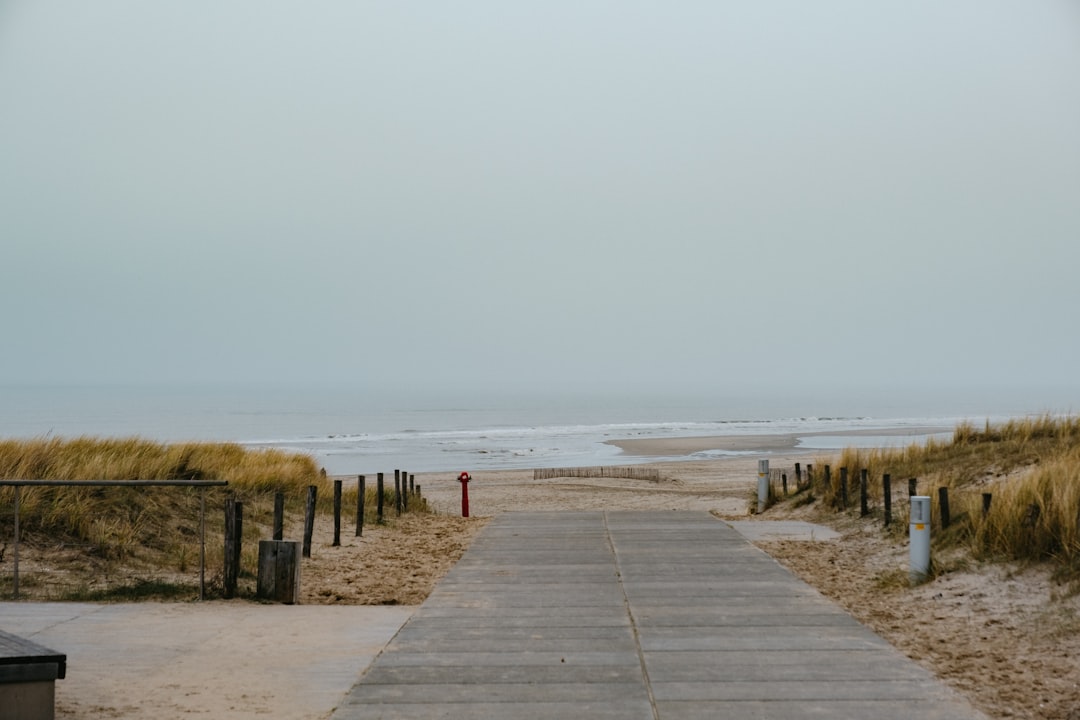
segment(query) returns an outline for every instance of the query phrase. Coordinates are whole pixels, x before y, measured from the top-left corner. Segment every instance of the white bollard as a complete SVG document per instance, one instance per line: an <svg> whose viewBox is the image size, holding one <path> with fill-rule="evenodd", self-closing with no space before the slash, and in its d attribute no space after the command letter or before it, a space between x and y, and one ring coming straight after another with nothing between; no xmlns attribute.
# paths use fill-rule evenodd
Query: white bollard
<svg viewBox="0 0 1080 720"><path fill-rule="evenodd" d="M759 460L758 467L758 498L757 511L759 514L764 512L767 502L768 497L769 475L769 460Z"/></svg>
<svg viewBox="0 0 1080 720"><path fill-rule="evenodd" d="M930 548L931 498L927 496L911 496L909 553L910 559L910 579L912 583L919 583L925 581L930 576Z"/></svg>

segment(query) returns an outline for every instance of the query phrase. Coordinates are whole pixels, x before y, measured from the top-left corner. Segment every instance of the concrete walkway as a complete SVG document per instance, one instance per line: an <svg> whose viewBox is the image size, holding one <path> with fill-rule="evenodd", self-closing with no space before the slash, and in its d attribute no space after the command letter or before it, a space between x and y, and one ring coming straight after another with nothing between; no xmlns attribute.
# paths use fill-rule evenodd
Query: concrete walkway
<svg viewBox="0 0 1080 720"><path fill-rule="evenodd" d="M335 720L458 718L473 720L595 718L683 720L726 718L935 719L972 720L983 717L952 691L753 546L729 526L705 513L671 512L505 514L494 520L365 674L332 716Z"/></svg>

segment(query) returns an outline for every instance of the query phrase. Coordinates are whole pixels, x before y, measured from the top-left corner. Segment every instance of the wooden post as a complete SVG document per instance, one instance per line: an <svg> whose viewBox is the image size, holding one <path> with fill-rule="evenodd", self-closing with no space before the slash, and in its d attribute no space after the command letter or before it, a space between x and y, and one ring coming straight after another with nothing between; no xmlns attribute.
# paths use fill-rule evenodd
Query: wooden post
<svg viewBox="0 0 1080 720"><path fill-rule="evenodd" d="M402 515L402 472L399 470L394 470L394 512L398 515Z"/></svg>
<svg viewBox="0 0 1080 720"><path fill-rule="evenodd" d="M782 473L781 476L783 493L784 497L788 497L788 481L786 473Z"/></svg>
<svg viewBox="0 0 1080 720"><path fill-rule="evenodd" d="M336 547L340 547L341 525L342 486L342 480L334 480L334 491L333 503L334 519L334 533L332 546Z"/></svg>
<svg viewBox="0 0 1080 720"><path fill-rule="evenodd" d="M401 510L406 513L408 509L408 473L402 470L401 491Z"/></svg>
<svg viewBox="0 0 1080 720"><path fill-rule="evenodd" d="M868 495L868 470L864 468L860 470L860 514L863 518L869 514Z"/></svg>
<svg viewBox="0 0 1080 720"><path fill-rule="evenodd" d="M358 475L358 494L356 516L356 537L361 537L363 529L365 507L366 479L364 475Z"/></svg>
<svg viewBox="0 0 1080 720"><path fill-rule="evenodd" d="M831 492L832 488L831 479L831 465L824 465L824 487L822 492L825 493Z"/></svg>
<svg viewBox="0 0 1080 720"><path fill-rule="evenodd" d="M228 599L234 598L236 587L236 574L233 561L234 556L233 545L235 540L234 531L235 515L234 511L235 499L231 496L225 500L224 533L223 576L223 598Z"/></svg>
<svg viewBox="0 0 1080 720"><path fill-rule="evenodd" d="M259 542L259 560L257 580L257 598L289 604L299 603L300 577L300 559L298 555L300 542L292 541L270 541L264 540Z"/></svg>
<svg viewBox="0 0 1080 720"><path fill-rule="evenodd" d="M234 551L234 564L236 575L236 581L237 583L241 569L241 565L243 534L243 502L238 500L235 503L235 510L234 530L235 534Z"/></svg>
<svg viewBox="0 0 1080 720"><path fill-rule="evenodd" d="M812 493L813 487L813 464L808 463L806 467L806 481L808 490Z"/></svg>
<svg viewBox="0 0 1080 720"><path fill-rule="evenodd" d="M19 553L20 531L20 504L21 486L17 485L14 488L14 534L13 557L13 599L19 600Z"/></svg>
<svg viewBox="0 0 1080 720"><path fill-rule="evenodd" d="M223 596L227 599L234 598L237 592L242 544L242 503L231 496L226 502L225 509L225 544L223 578Z"/></svg>
<svg viewBox="0 0 1080 720"><path fill-rule="evenodd" d="M410 474L409 477L410 494L416 494L415 478L415 474Z"/></svg>
<svg viewBox="0 0 1080 720"><path fill-rule="evenodd" d="M199 597L200 602L205 599L205 561L206 557L205 548L205 488L199 488L200 504L199 520L200 524L200 574Z"/></svg>
<svg viewBox="0 0 1080 720"><path fill-rule="evenodd" d="M841 499L842 509L846 510L848 507L848 468L843 466L840 470Z"/></svg>
<svg viewBox="0 0 1080 720"><path fill-rule="evenodd" d="M941 521L941 528L945 529L949 527L951 520L948 493L948 488L943 486L938 488L940 517Z"/></svg>
<svg viewBox="0 0 1080 720"><path fill-rule="evenodd" d="M892 516L891 478L889 474L884 474L883 479L884 518L884 524L886 528L891 524Z"/></svg>
<svg viewBox="0 0 1080 720"><path fill-rule="evenodd" d="M982 494L982 510L984 519L988 515L990 510L992 498L992 493L987 492Z"/></svg>
<svg viewBox="0 0 1080 720"><path fill-rule="evenodd" d="M313 485L308 487L307 498L305 512L305 524L302 553L304 558L310 558L317 496L317 487Z"/></svg>
<svg viewBox="0 0 1080 720"><path fill-rule="evenodd" d="M802 472L800 463L796 462L794 467L796 484L796 492L800 491L802 487Z"/></svg>
<svg viewBox="0 0 1080 720"><path fill-rule="evenodd" d="M917 495L917 478L910 478L908 481L909 498Z"/></svg>
<svg viewBox="0 0 1080 720"><path fill-rule="evenodd" d="M280 542L283 538L284 508L284 493L279 491L275 493L274 502L273 533L273 540Z"/></svg>
<svg viewBox="0 0 1080 720"><path fill-rule="evenodd" d="M384 473L381 472L377 474L377 520L379 524L382 524L384 520Z"/></svg>

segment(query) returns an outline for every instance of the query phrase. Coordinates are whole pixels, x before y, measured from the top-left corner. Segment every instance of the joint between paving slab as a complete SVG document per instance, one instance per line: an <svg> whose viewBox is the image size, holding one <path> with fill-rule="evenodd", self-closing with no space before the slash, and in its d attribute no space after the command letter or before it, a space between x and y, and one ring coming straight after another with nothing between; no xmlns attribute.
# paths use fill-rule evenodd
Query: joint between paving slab
<svg viewBox="0 0 1080 720"><path fill-rule="evenodd" d="M628 595L624 586L622 572L618 553L608 525L608 511L602 513L604 531L615 562L616 576L619 588L624 600L626 610L629 620L640 665L641 672L647 695L654 720L660 720L659 712L650 679L636 619L633 612Z"/></svg>

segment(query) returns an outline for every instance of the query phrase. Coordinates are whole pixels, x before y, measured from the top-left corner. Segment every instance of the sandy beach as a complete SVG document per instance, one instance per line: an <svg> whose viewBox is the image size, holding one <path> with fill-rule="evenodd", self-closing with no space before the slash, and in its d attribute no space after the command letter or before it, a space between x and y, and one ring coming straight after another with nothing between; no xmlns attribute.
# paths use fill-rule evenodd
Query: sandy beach
<svg viewBox="0 0 1080 720"><path fill-rule="evenodd" d="M619 448L625 455L640 457L664 457L685 456L713 451L736 453L761 453L780 454L786 456L790 454L805 454L818 452L799 448L800 438L826 437L831 436L862 437L886 436L899 438L951 431L952 428L941 426L915 426L888 430L868 429L846 430L839 432L808 432L790 434L739 435L611 440L605 443Z"/></svg>
<svg viewBox="0 0 1080 720"><path fill-rule="evenodd" d="M756 544L958 690L991 717L1079 719L1080 710L1080 603L1042 569L955 562L955 569L928 584L912 588L900 580L906 574L906 544L885 536L878 528L839 514L825 518L835 531L782 540L764 537ZM757 456L648 464L660 472L660 481L607 478L570 478L534 479L533 471L475 472L469 487L471 519L459 518L461 493L456 473L417 473L416 480L438 515L396 518L386 526L366 529L361 539L347 531L341 547L332 548L329 524L316 527L313 556L301 569L305 631L288 635L287 643L301 651L325 635L341 617L330 608L323 618L315 605L390 605L398 612L417 606L463 552L490 516L512 511L609 510L708 510L720 519L756 522L785 519L820 521L807 507L752 518L748 512L754 497ZM173 707L213 717L222 711L220 696L182 691L229 673L233 685L257 688L259 703L231 703L227 717L324 718L340 698L331 693L300 716L273 709L291 707L287 687L264 681L280 658L261 652L240 666L227 654L214 654L184 664L183 682L171 681L161 672L158 685L148 688L145 677L102 684L77 660L71 661L68 679L58 683L58 718L82 719L102 716L100 708L123 708L122 718L156 718L175 693ZM716 449L717 439L690 438L660 441L627 441L633 452L664 456L697 448ZM791 437L723 438L724 449L791 448ZM261 640L245 635L260 626L224 628L230 647L258 647ZM793 454L774 459L774 466L826 461L828 454ZM208 611L236 612L237 601Z"/></svg>

